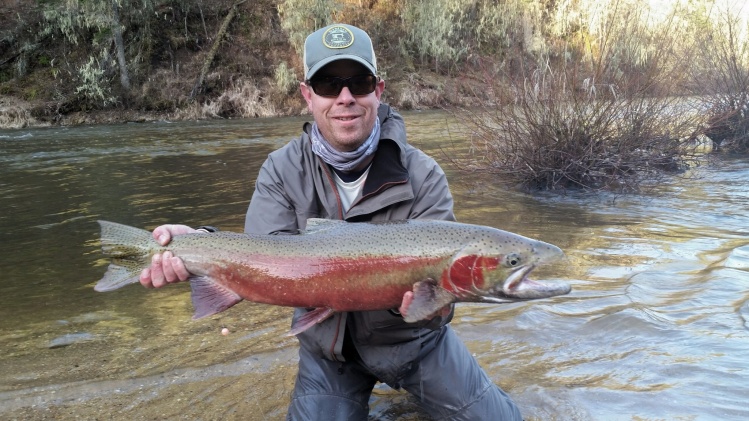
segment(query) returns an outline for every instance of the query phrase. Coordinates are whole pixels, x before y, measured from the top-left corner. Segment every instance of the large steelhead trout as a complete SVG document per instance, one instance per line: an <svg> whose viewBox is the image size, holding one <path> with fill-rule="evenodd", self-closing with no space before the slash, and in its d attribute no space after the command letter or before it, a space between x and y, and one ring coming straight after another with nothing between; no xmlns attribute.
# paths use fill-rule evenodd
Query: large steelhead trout
<svg viewBox="0 0 749 421"><path fill-rule="evenodd" d="M149 265L153 254L168 250L183 260L189 273L196 319L223 311L244 299L255 302L285 306L315 308L292 327L292 333L299 333L337 312L392 309L399 307L405 292L412 290L415 298L403 316L408 323L429 317L448 304L455 302L484 302L501 303L543 298L566 294L571 290L569 284L532 281L527 276L536 266L553 261L564 255L557 246L490 227L435 220L415 220L373 223L356 223L310 218L306 230L299 235L256 235L225 232L178 235L166 246L160 246L149 231L100 220L102 250L111 260L106 273L94 288L98 291L110 291L138 281L140 272Z"/></svg>

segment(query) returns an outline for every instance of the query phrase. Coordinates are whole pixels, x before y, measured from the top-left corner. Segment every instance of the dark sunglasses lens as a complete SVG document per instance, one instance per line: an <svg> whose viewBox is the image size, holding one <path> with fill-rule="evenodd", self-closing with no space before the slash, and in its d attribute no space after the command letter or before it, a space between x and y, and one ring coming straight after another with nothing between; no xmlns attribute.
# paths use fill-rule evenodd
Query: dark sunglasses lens
<svg viewBox="0 0 749 421"><path fill-rule="evenodd" d="M310 86L317 95L324 96L338 96L342 90L343 86L347 86L353 95L366 95L372 93L375 89L377 80L374 75L361 75L348 78L331 77L312 80L309 81Z"/></svg>
<svg viewBox="0 0 749 421"><path fill-rule="evenodd" d="M339 78L321 78L323 79L310 80L310 85L316 94L322 96L338 96L341 90L343 85L343 81Z"/></svg>
<svg viewBox="0 0 749 421"><path fill-rule="evenodd" d="M350 90L353 95L366 95L371 93L375 90L376 84L376 77L373 75L363 75L359 76L355 76L349 79L348 86Z"/></svg>

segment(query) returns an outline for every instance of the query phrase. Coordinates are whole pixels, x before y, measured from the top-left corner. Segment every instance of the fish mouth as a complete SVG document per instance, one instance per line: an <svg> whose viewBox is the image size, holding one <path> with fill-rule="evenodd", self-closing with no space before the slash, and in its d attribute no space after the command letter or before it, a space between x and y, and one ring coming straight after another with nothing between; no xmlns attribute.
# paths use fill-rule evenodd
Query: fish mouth
<svg viewBox="0 0 749 421"><path fill-rule="evenodd" d="M565 282L551 281L539 281L530 279L528 276L533 269L535 269L536 265L529 265L519 268L511 273L503 283L490 292L491 296L486 298L494 298L504 301L516 301L546 298L568 294L571 290L571 286Z"/></svg>

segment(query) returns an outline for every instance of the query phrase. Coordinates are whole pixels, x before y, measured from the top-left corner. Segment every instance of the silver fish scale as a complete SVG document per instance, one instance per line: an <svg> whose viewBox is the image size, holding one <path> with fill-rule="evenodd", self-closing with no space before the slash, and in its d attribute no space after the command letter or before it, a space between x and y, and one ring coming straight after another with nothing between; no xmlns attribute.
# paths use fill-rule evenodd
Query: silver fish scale
<svg viewBox="0 0 749 421"><path fill-rule="evenodd" d="M411 220L386 223L350 223L335 221L302 235L254 235L223 232L207 234L193 234L175 237L174 248L199 248L204 250L213 247L229 254L281 254L287 256L344 257L405 256L422 257L451 256L469 244L484 254L497 255L515 252L534 253L541 242L489 227L434 220Z"/></svg>

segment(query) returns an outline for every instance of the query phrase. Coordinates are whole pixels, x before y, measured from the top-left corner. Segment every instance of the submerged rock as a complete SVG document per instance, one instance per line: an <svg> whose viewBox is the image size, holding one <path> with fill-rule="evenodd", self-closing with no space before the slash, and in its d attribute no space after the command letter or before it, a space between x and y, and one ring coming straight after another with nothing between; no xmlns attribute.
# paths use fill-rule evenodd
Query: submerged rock
<svg viewBox="0 0 749 421"><path fill-rule="evenodd" d="M96 339L96 335L89 333L83 332L81 333L76 333L66 334L53 339L48 343L47 348L52 349L59 348L71 345L72 344L85 342L92 341Z"/></svg>

